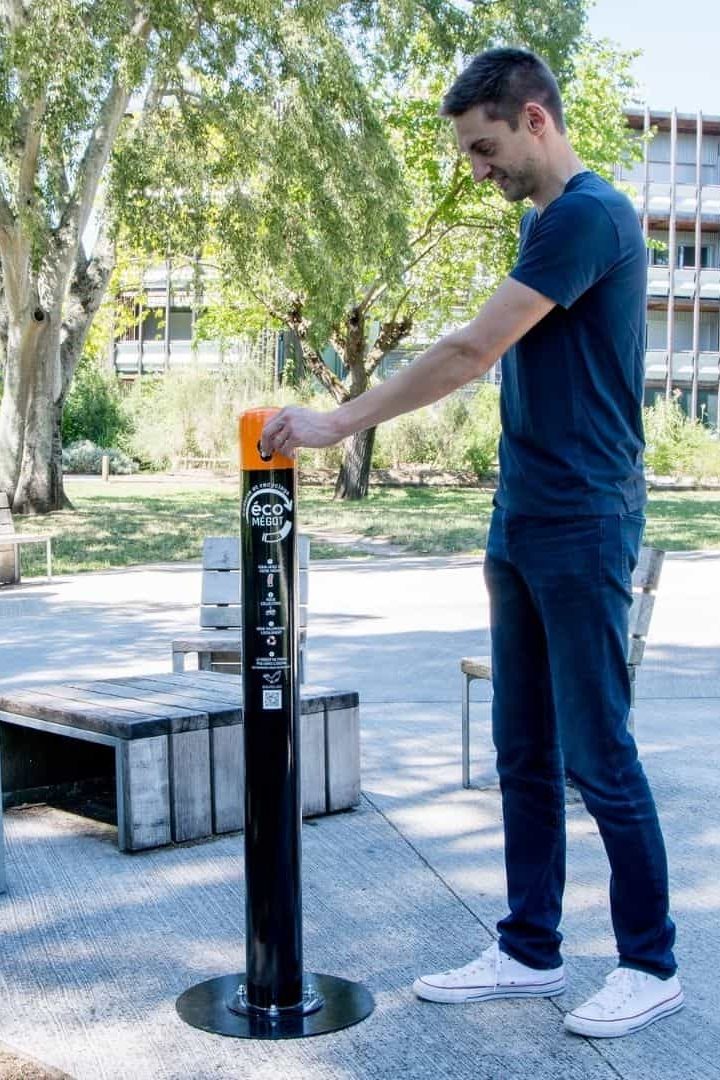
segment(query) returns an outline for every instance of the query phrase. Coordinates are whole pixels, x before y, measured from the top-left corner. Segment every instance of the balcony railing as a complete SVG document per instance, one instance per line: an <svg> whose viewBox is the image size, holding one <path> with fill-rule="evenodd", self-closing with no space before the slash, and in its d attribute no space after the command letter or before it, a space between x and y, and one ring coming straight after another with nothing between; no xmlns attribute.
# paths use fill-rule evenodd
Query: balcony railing
<svg viewBox="0 0 720 1080"><path fill-rule="evenodd" d="M699 382L717 387L720 376L720 351L701 351L699 355L698 372ZM693 352L689 350L682 350L673 352L672 373L673 382L691 384L693 379L694 361ZM648 382L665 380L668 372L667 357L667 350L647 350L646 354L645 377Z"/></svg>
<svg viewBox="0 0 720 1080"><path fill-rule="evenodd" d="M670 217L672 186L668 183L650 182L648 194L648 212L651 217ZM675 191L675 207L676 215L683 218L695 217L697 202L697 189L695 184L677 183ZM720 216L720 185L703 185L701 191L702 219L714 219ZM645 191L643 183L622 181L638 213L645 213Z"/></svg>
<svg viewBox="0 0 720 1080"><path fill-rule="evenodd" d="M648 270L648 285L647 289L649 298L667 298L669 294L670 271L668 267L660 266L650 266ZM677 268L674 272L674 297L693 300L698 281L698 271L694 269ZM699 273L700 300L720 300L720 269L702 269Z"/></svg>
<svg viewBox="0 0 720 1080"><path fill-rule="evenodd" d="M141 344L137 342L117 342L115 346L115 369L118 374L128 375L161 373L167 370L184 370L197 363L205 371L217 370L223 365L223 353L219 345L213 342L202 342L197 344L194 350L189 341L172 341L167 356L165 341L146 341Z"/></svg>

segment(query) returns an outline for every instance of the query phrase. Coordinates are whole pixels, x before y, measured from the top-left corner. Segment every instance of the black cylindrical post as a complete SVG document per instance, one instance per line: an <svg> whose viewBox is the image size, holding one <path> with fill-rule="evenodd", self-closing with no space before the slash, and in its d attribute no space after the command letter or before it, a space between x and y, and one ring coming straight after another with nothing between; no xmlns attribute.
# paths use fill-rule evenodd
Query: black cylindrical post
<svg viewBox="0 0 720 1080"><path fill-rule="evenodd" d="M264 458L259 442L264 425L276 410L256 408L240 416L242 661L245 769L246 972L218 977L190 988L177 999L178 1012L189 1024L215 1033L246 1038L281 1039L317 1035L341 1029L368 1017L374 1006L372 995L361 985L329 974L303 975L301 859L300 720L297 626L296 461L278 454Z"/></svg>
<svg viewBox="0 0 720 1080"><path fill-rule="evenodd" d="M277 454L265 459L260 451L260 435L273 410L257 409L244 413L240 419L241 489L242 640L244 705L245 787L246 960L247 983L239 994L240 1007L276 1010L298 1007L319 1007L321 1000L313 1000L312 989L304 996L301 905L301 864L300 721L297 672L296 595L297 567L295 518L296 500L296 470L294 460Z"/></svg>

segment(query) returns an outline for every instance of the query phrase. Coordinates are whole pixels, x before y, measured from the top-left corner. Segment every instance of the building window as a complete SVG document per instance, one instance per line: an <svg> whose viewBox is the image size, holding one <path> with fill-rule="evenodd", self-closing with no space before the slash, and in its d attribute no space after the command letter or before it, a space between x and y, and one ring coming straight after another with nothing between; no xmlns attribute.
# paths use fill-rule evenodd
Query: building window
<svg viewBox="0 0 720 1080"><path fill-rule="evenodd" d="M718 420L718 390L699 389L697 397L697 417L705 426L716 429ZM682 389L679 393L678 400L683 412L689 416L691 409L691 389ZM675 390L676 395L679 390Z"/></svg>
<svg viewBox="0 0 720 1080"><path fill-rule="evenodd" d="M678 244L676 248L676 268L696 268L696 249L694 244ZM664 249L650 249L651 265L660 266L669 266L669 250L666 246ZM711 250L709 245L702 245L700 249L701 257L701 268L709 268L711 264Z"/></svg>

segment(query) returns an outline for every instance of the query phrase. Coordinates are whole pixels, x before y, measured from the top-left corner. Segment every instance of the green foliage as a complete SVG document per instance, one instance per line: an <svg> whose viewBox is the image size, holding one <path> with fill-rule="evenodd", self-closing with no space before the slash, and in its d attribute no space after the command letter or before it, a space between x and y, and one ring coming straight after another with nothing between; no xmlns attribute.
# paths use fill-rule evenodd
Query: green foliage
<svg viewBox="0 0 720 1080"><path fill-rule="evenodd" d="M379 468L395 467L405 464L423 464L456 471L471 471L480 479L487 477L495 467L500 429L498 390L494 385L482 382L471 395L455 394L440 404L402 416L378 428L372 464Z"/></svg>
<svg viewBox="0 0 720 1080"><path fill-rule="evenodd" d="M515 249L519 211L487 187L476 190L464 165L460 167L449 124L436 114L456 58L504 40L521 41L544 54L562 77L571 72L575 45L585 20L583 0L499 0L491 5L461 5L451 0L376 0L368 2L284 5L245 41L241 62L223 79L213 70L198 76L197 94L177 93L177 110L166 110L159 124L147 125L117 156L111 186L113 204L124 223L127 242L157 253L203 251L222 267L225 287L213 320L248 329L261 316L278 324L300 309L311 343L320 350L330 337L340 337L348 312L365 297L368 323L395 318L410 326L421 316L430 334L473 311L509 266Z"/></svg>
<svg viewBox="0 0 720 1080"><path fill-rule="evenodd" d="M623 109L634 100L637 88L631 69L636 52L623 51L607 40L596 41L587 37L583 43L576 60L574 73L565 91L565 113L569 139L586 167L595 171L612 181L615 164L628 165L642 159L642 143L626 124Z"/></svg>
<svg viewBox="0 0 720 1080"><path fill-rule="evenodd" d="M652 407L644 410L644 425L646 441L645 463L648 469L658 476L720 477L720 441L701 422L688 418L681 408L677 394L669 399L659 398Z"/></svg>
<svg viewBox="0 0 720 1080"><path fill-rule="evenodd" d="M468 420L464 428L463 447L463 457L469 467L478 478L486 477L492 470L496 463L500 433L499 395L496 387L489 385L483 385L470 401Z"/></svg>
<svg viewBox="0 0 720 1080"><path fill-rule="evenodd" d="M302 387L299 393L290 388L273 389L261 378L256 364L249 363L217 374L200 370L144 378L135 382L123 404L133 428L124 443L125 448L144 468L161 469L169 467L185 457L204 460L226 459L234 464L237 454L237 417L244 410L253 406L295 404L302 400Z"/></svg>
<svg viewBox="0 0 720 1080"><path fill-rule="evenodd" d="M116 447L129 432L130 424L123 407L122 397L117 380L103 371L97 359L86 355L80 361L63 410L62 437L65 445L87 439L101 447Z"/></svg>

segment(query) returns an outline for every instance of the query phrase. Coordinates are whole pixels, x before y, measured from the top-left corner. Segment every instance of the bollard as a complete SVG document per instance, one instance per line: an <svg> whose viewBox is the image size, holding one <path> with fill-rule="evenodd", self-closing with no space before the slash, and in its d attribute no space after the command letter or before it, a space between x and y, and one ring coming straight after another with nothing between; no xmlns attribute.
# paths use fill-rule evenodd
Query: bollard
<svg viewBox="0 0 720 1080"><path fill-rule="evenodd" d="M108 454L104 453L101 459L101 473L103 481L108 481L110 472L110 458Z"/></svg>
<svg viewBox="0 0 720 1080"><path fill-rule="evenodd" d="M240 416L242 657L245 764L245 878L246 972L214 978L189 989L177 1000L177 1011L187 1023L214 1033L247 1038L283 1039L323 1034L355 1024L371 1013L375 1003L364 986L329 974L304 974L302 932L300 714L297 635L296 466L294 459L277 454L264 458L260 450L260 434L275 409L255 409Z"/></svg>

